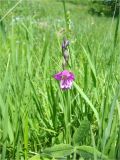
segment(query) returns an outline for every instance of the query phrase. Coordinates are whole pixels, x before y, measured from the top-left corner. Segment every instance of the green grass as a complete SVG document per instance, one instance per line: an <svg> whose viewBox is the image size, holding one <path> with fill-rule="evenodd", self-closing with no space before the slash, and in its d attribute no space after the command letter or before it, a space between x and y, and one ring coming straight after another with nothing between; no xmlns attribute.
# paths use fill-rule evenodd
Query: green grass
<svg viewBox="0 0 120 160"><path fill-rule="evenodd" d="M88 14L88 6L82 3L82 5L76 5L72 3L66 3L64 7L63 2L52 0L46 0L22 1L16 6L17 1L0 1L1 6L0 13L2 20L0 23L0 120L0 158L3 160L19 160L28 159L35 160L46 159L54 158L71 159L88 159L95 160L99 159L120 160L120 71L120 33L119 18L111 18L92 16ZM54 74L62 70L62 61L61 44L64 36L68 35L70 42L70 65L67 69L71 70L75 75L75 81L72 89L68 91L61 91L58 83L53 77ZM68 27L71 27L71 31L68 33ZM65 18L65 14L70 17Z"/></svg>

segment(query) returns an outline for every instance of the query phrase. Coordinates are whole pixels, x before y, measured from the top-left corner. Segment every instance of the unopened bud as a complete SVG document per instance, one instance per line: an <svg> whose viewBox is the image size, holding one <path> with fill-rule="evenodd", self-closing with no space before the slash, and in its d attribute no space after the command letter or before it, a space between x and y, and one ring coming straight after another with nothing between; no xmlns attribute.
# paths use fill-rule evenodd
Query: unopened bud
<svg viewBox="0 0 120 160"><path fill-rule="evenodd" d="M66 49L63 54L65 61L68 62L69 58L69 53Z"/></svg>
<svg viewBox="0 0 120 160"><path fill-rule="evenodd" d="M62 51L66 50L69 45L69 41L65 39L64 38L62 45Z"/></svg>

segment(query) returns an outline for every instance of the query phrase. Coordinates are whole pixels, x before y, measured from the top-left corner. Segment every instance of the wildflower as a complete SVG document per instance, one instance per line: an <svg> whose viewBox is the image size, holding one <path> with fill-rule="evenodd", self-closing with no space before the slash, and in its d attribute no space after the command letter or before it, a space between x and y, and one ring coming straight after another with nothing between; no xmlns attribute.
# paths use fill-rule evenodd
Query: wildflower
<svg viewBox="0 0 120 160"><path fill-rule="evenodd" d="M73 82L75 78L73 73L66 70L63 71L58 73L54 75L54 77L55 79L60 81L60 88L64 90L69 89L71 89Z"/></svg>

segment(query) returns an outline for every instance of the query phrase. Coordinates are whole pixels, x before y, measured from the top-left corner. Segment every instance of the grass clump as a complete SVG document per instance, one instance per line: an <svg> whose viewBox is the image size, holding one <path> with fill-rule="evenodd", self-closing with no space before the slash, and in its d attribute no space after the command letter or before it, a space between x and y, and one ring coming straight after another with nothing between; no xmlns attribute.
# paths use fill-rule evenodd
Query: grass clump
<svg viewBox="0 0 120 160"><path fill-rule="evenodd" d="M119 141L120 137L120 111L119 107L120 93L120 70L120 58L119 49L120 51L119 17L115 19L111 19L106 17L98 17L87 14L87 8L82 5L76 5L69 3L63 3L54 0L36 1L21 1L10 13L9 10L16 5L16 1L9 2L5 1L1 1L2 7L0 11L1 18L9 11L5 18L0 23L0 85L0 156L1 160L10 159L32 159L36 160L41 158L46 159L54 158L55 159L61 158L68 159L80 159L81 156L85 159L120 159L119 149L120 145ZM53 79L53 75L57 72L62 70L61 63L61 43L64 36L68 36L70 43L69 51L71 61L68 69L73 71L75 75L75 81L72 89L65 92L61 91L57 82ZM66 13L68 17L65 17Z"/></svg>

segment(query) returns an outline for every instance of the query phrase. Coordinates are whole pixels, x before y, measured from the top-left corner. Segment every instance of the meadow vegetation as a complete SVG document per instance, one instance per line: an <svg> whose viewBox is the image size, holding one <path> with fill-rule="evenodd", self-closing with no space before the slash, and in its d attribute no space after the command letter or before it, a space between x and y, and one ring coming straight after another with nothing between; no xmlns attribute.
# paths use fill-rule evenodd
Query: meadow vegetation
<svg viewBox="0 0 120 160"><path fill-rule="evenodd" d="M51 159L98 160L120 160L120 34L119 17L106 17L103 15L100 17L88 13L89 8L92 4L88 1L82 1L76 4L70 2L65 2L58 0L23 0L19 2L15 0L13 1L6 0L0 2L0 65L0 160L44 160ZM70 65L66 68L75 74L75 80L72 89L65 91L60 90L59 84L53 77L55 73L62 71L62 57L61 44L64 36L71 42L69 47L70 55Z"/></svg>

